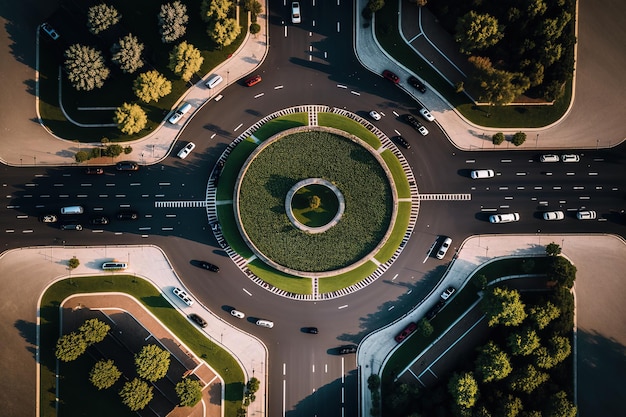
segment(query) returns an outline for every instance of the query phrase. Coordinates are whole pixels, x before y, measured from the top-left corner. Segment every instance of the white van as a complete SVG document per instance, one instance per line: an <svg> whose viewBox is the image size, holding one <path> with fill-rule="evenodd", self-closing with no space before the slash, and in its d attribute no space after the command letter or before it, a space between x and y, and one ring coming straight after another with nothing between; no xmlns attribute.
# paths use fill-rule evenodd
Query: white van
<svg viewBox="0 0 626 417"><path fill-rule="evenodd" d="M261 319L256 321L256 325L263 327L269 328L273 328L274 324L272 321Z"/></svg>
<svg viewBox="0 0 626 417"><path fill-rule="evenodd" d="M127 263L114 261L109 261L111 262L104 262L102 265L102 269L105 270L124 270L128 267Z"/></svg>
<svg viewBox="0 0 626 417"><path fill-rule="evenodd" d="M184 104L180 106L178 110L177 110L172 114L168 120L171 124L176 124L182 117L185 114L191 110L192 106L188 103L184 103Z"/></svg>
<svg viewBox="0 0 626 417"><path fill-rule="evenodd" d="M62 207L60 211L63 215L79 214L83 214L84 210L82 206L70 206L66 207Z"/></svg>
<svg viewBox="0 0 626 417"><path fill-rule="evenodd" d="M220 84L223 80L223 78L219 75L216 74L209 77L205 85L210 89L214 88L215 87Z"/></svg>

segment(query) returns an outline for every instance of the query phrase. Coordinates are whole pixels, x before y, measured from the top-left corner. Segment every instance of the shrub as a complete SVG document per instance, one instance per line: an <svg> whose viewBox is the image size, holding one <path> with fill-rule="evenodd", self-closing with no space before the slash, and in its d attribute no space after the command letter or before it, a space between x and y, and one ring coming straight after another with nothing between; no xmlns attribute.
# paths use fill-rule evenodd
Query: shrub
<svg viewBox="0 0 626 417"><path fill-rule="evenodd" d="M250 33L254 35L255 35L260 32L261 27L260 26L258 23L252 23L250 26Z"/></svg>
<svg viewBox="0 0 626 417"><path fill-rule="evenodd" d="M80 264L79 260L75 257L72 257L68 262L68 266L70 269L74 269L78 267Z"/></svg>
<svg viewBox="0 0 626 417"><path fill-rule="evenodd" d="M494 145L499 145L503 143L505 139L505 137L503 133L502 132L498 132L492 136L492 141Z"/></svg>
<svg viewBox="0 0 626 417"><path fill-rule="evenodd" d="M520 146L521 145L525 142L526 138L526 134L523 132L518 132L516 133L515 133L512 139L512 143L516 146Z"/></svg>
<svg viewBox="0 0 626 417"><path fill-rule="evenodd" d="M77 163L81 163L84 162L90 158L89 154L85 151L78 151L75 155L75 159Z"/></svg>

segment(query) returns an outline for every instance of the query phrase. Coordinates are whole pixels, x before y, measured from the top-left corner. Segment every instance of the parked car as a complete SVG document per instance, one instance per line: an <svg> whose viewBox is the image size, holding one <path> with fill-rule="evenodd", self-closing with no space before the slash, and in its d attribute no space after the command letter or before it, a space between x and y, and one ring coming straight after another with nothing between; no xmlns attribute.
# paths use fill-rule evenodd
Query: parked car
<svg viewBox="0 0 626 417"><path fill-rule="evenodd" d="M106 225L110 222L108 217L104 216L99 216L91 219L91 224L96 225Z"/></svg>
<svg viewBox="0 0 626 417"><path fill-rule="evenodd" d="M565 155L561 155L561 161L564 162L579 162L580 160L580 156L575 154L563 154Z"/></svg>
<svg viewBox="0 0 626 417"><path fill-rule="evenodd" d="M403 148L408 149L411 147L408 141L401 136L396 136L392 139L396 142L400 144Z"/></svg>
<svg viewBox="0 0 626 417"><path fill-rule="evenodd" d="M56 215L52 214L48 214L40 216L40 221L44 223L53 223L57 222L58 219Z"/></svg>
<svg viewBox="0 0 626 417"><path fill-rule="evenodd" d="M436 255L437 260L438 259L443 259L449 248L452 242L452 239L448 237L448 238L445 239Z"/></svg>
<svg viewBox="0 0 626 417"><path fill-rule="evenodd" d="M419 111L422 116L428 121L431 122L435 120L435 117L425 108L421 108Z"/></svg>
<svg viewBox="0 0 626 417"><path fill-rule="evenodd" d="M87 169L86 167L85 173L91 175L99 175L104 173L104 171L102 168L88 167Z"/></svg>
<svg viewBox="0 0 626 417"><path fill-rule="evenodd" d="M49 23L44 23L41 25L41 29L53 39L51 40L56 40L60 38L60 36L52 27Z"/></svg>
<svg viewBox="0 0 626 417"><path fill-rule="evenodd" d="M313 334L318 334L318 328L316 327L306 327L302 330L306 333Z"/></svg>
<svg viewBox="0 0 626 417"><path fill-rule="evenodd" d="M230 312L231 315L237 318L241 319L245 318L245 314L242 312L235 309L232 309Z"/></svg>
<svg viewBox="0 0 626 417"><path fill-rule="evenodd" d="M590 210L580 210L582 211L578 211L576 215L578 220L592 220L597 218L597 214L596 211Z"/></svg>
<svg viewBox="0 0 626 417"><path fill-rule="evenodd" d="M442 292L440 296L443 301L445 301L449 299L455 292L456 290L455 288L450 286L445 290Z"/></svg>
<svg viewBox="0 0 626 417"><path fill-rule="evenodd" d="M116 218L119 220L136 220L139 218L139 214L135 211L128 210L126 211L121 211L117 213Z"/></svg>
<svg viewBox="0 0 626 417"><path fill-rule="evenodd" d="M262 77L261 76L257 74L245 80L245 82L246 86L250 87L255 85L261 82L262 81Z"/></svg>
<svg viewBox="0 0 626 417"><path fill-rule="evenodd" d="M188 306L192 306L194 302L192 298L183 290L180 288L176 287L173 289L173 293L179 298Z"/></svg>
<svg viewBox="0 0 626 417"><path fill-rule="evenodd" d="M424 84L417 78L411 75L408 79L408 83L420 92L425 93L426 92L426 88Z"/></svg>
<svg viewBox="0 0 626 417"><path fill-rule="evenodd" d="M219 272L219 270L220 270L218 266L208 262L204 261L203 261L199 264L201 268L214 272Z"/></svg>
<svg viewBox="0 0 626 417"><path fill-rule="evenodd" d="M342 354L349 354L356 353L358 347L355 345L346 345L339 347L339 353Z"/></svg>
<svg viewBox="0 0 626 417"><path fill-rule="evenodd" d="M505 214L501 214L491 215L489 218L490 223L503 223L514 222L519 221L520 218L519 213L509 213Z"/></svg>
<svg viewBox="0 0 626 417"><path fill-rule="evenodd" d="M398 76L396 74L389 70L384 70L382 74L384 78L394 83L394 84L398 84L400 80Z"/></svg>
<svg viewBox="0 0 626 417"><path fill-rule="evenodd" d="M79 231L83 230L83 228L81 224L73 223L65 223L64 225L63 223L60 227L61 230L72 230Z"/></svg>
<svg viewBox="0 0 626 417"><path fill-rule="evenodd" d="M563 211L550 211L548 212L544 212L543 215L543 219L546 220L551 221L556 220L560 220L564 219L564 215Z"/></svg>
<svg viewBox="0 0 626 417"><path fill-rule="evenodd" d="M545 155L541 155L540 160L540 162L559 162L560 160L559 156L557 155L551 154L547 154Z"/></svg>
<svg viewBox="0 0 626 417"><path fill-rule="evenodd" d="M427 320L432 320L436 315L442 309L445 304L445 300L439 300L427 313L425 317L426 317Z"/></svg>
<svg viewBox="0 0 626 417"><path fill-rule="evenodd" d="M207 327L208 323L201 317L198 315L194 313L192 313L188 315L188 318L195 322L197 324L202 328L203 328Z"/></svg>
<svg viewBox="0 0 626 417"><path fill-rule="evenodd" d="M119 171L135 171L139 169L139 165L135 162L129 161L121 161L123 162L118 162L116 165L116 169Z"/></svg>
<svg viewBox="0 0 626 417"><path fill-rule="evenodd" d="M377 120L375 121L381 120L381 116L377 111L373 110L368 114L373 118L371 119Z"/></svg>
<svg viewBox="0 0 626 417"><path fill-rule="evenodd" d="M395 337L396 342L400 343L401 342L417 329L417 325L415 322L411 322L397 335Z"/></svg>
<svg viewBox="0 0 626 417"><path fill-rule="evenodd" d="M493 170L489 169L482 169L480 170L472 170L470 174L470 175L472 179L476 179L491 178L495 176L495 172Z"/></svg>
<svg viewBox="0 0 626 417"><path fill-rule="evenodd" d="M188 144L179 151L177 155L180 159L184 159L194 150L196 146L193 142L189 142Z"/></svg>
<svg viewBox="0 0 626 417"><path fill-rule="evenodd" d="M428 132L427 128L422 125L418 128L418 132L424 136L428 135L429 131Z"/></svg>

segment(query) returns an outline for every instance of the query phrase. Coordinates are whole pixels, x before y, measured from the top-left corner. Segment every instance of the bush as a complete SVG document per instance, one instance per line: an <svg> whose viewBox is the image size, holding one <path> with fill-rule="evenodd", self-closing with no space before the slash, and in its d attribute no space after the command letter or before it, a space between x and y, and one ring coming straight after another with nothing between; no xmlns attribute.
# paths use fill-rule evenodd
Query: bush
<svg viewBox="0 0 626 417"><path fill-rule="evenodd" d="M494 145L499 145L503 143L505 139L505 137L503 133L502 132L498 132L492 136L492 141Z"/></svg>
<svg viewBox="0 0 626 417"><path fill-rule="evenodd" d="M84 162L90 158L89 154L85 151L78 151L75 155L75 159L77 163L81 163Z"/></svg>
<svg viewBox="0 0 626 417"><path fill-rule="evenodd" d="M523 132L518 132L516 133L515 133L512 139L512 143L516 146L520 146L521 145L525 142L526 138L526 134Z"/></svg>
<svg viewBox="0 0 626 417"><path fill-rule="evenodd" d="M115 157L121 155L124 150L122 146L117 144L113 144L106 147L103 153L104 156Z"/></svg>
<svg viewBox="0 0 626 417"><path fill-rule="evenodd" d="M131 146L126 146L125 148L124 146L124 151L122 152L127 155L131 153L133 149L132 148Z"/></svg>
<svg viewBox="0 0 626 417"><path fill-rule="evenodd" d="M68 266L70 269L74 269L78 267L80 264L79 260L75 257L72 257L68 262Z"/></svg>
<svg viewBox="0 0 626 417"><path fill-rule="evenodd" d="M260 26L258 23L252 23L250 26L250 33L253 35L255 35L260 32L261 27Z"/></svg>

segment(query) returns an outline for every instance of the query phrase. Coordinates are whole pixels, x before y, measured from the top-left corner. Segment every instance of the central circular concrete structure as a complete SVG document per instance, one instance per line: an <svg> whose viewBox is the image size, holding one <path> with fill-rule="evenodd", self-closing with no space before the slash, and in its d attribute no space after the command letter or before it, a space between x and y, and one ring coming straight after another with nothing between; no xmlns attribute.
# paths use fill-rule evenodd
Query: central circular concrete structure
<svg viewBox="0 0 626 417"><path fill-rule="evenodd" d="M286 213L289 219L294 226L303 231L313 234L326 232L329 229L337 224L341 218L345 210L345 200L339 189L333 184L331 182L321 178L310 178L298 182L288 191L285 201L285 207ZM299 190L310 185L321 185L329 189L334 193L338 200L338 208L336 213L332 220L323 226L315 227L305 225L298 220L294 214L293 209L293 197Z"/></svg>

